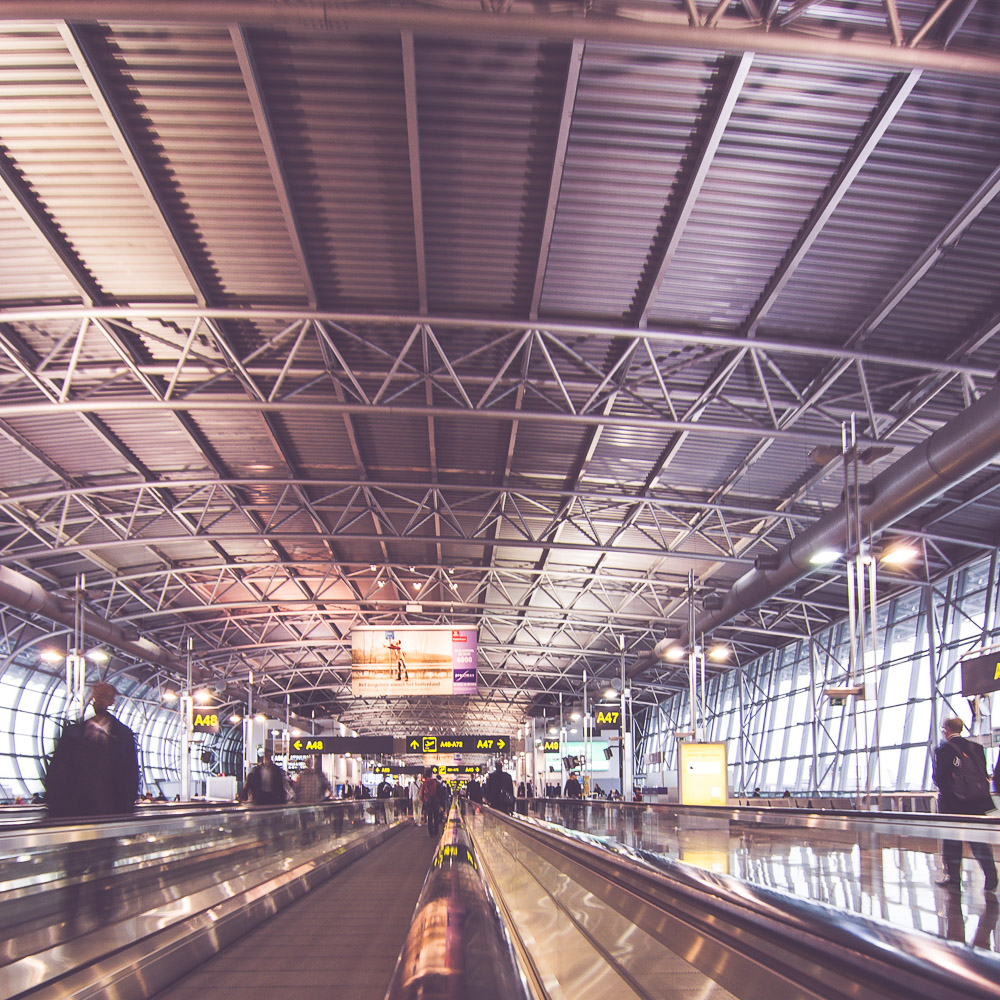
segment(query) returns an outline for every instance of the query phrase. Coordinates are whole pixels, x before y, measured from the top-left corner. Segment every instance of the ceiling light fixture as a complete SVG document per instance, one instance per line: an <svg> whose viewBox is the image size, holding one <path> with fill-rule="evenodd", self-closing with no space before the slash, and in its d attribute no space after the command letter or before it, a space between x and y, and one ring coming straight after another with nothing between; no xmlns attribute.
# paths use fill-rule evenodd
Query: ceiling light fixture
<svg viewBox="0 0 1000 1000"><path fill-rule="evenodd" d="M834 548L821 548L812 554L809 559L810 563L815 566L821 566L830 564L836 561L841 557L842 553L838 550Z"/></svg>
<svg viewBox="0 0 1000 1000"><path fill-rule="evenodd" d="M710 648L708 655L713 661L720 662L727 660L730 655L730 648L721 644L717 644Z"/></svg>
<svg viewBox="0 0 1000 1000"><path fill-rule="evenodd" d="M920 557L920 551L914 546L907 543L898 543L893 545L882 554L881 558L881 562L888 565L899 566L909 565Z"/></svg>

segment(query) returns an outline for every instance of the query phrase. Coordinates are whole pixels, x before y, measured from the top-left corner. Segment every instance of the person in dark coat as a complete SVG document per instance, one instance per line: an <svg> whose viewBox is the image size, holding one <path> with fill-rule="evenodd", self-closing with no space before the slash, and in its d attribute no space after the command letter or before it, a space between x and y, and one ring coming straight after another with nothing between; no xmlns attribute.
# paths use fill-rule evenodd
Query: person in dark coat
<svg viewBox="0 0 1000 1000"><path fill-rule="evenodd" d="M487 803L494 808L509 813L513 812L514 802L514 791L512 777L503 770L501 761L496 760L495 769L488 777L485 786L485 798Z"/></svg>
<svg viewBox="0 0 1000 1000"><path fill-rule="evenodd" d="M92 717L68 724L64 729L55 748L45 776L45 799L50 818L89 818L132 813L139 792L139 771L135 737L131 730L108 712L119 694L112 684L98 681L91 690Z"/></svg>
<svg viewBox="0 0 1000 1000"><path fill-rule="evenodd" d="M483 799L482 784L474 777L468 782L468 797L471 802L478 804L482 804Z"/></svg>
<svg viewBox="0 0 1000 1000"><path fill-rule="evenodd" d="M93 684L89 703L94 715L66 725L57 743L45 775L45 799L49 817L59 820L95 819L133 813L139 790L139 770L135 737L131 730L109 712L119 692L107 681ZM117 838L109 831L90 840L68 843L64 858L67 887L63 902L65 921L74 926L82 913L88 913L100 923L110 920L118 907L120 895L116 890L114 872Z"/></svg>
<svg viewBox="0 0 1000 1000"><path fill-rule="evenodd" d="M956 767L968 766L969 760L977 770L981 768L985 777L987 773L985 751L981 745L960 735L963 728L962 720L956 717L945 719L942 725L943 740L934 750L932 777L939 790L939 813L966 815L984 815L995 807L987 786L981 797L970 802L957 798L954 788ZM960 883L963 842L959 840L942 840L942 853L947 876L936 884L946 888L959 889ZM986 892L991 893L997 889L998 876L991 846L985 843L969 841L969 848L984 872Z"/></svg>
<svg viewBox="0 0 1000 1000"><path fill-rule="evenodd" d="M287 801L286 776L282 768L273 763L272 752L265 749L260 763L251 769L240 793L240 800L248 800L254 805L281 805Z"/></svg>

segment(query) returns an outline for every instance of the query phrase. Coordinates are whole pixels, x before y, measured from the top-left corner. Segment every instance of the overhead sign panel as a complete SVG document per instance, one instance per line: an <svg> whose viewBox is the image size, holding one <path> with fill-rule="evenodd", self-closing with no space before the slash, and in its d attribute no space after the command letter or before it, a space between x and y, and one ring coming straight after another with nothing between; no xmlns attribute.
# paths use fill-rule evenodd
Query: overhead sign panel
<svg viewBox="0 0 1000 1000"><path fill-rule="evenodd" d="M330 737L303 736L299 737L291 737L289 745L292 754L327 754L331 753L344 754L392 754L394 743L392 736L346 737Z"/></svg>
<svg viewBox="0 0 1000 1000"><path fill-rule="evenodd" d="M962 695L966 697L976 695L985 694L1000 689L1000 650L994 652L961 661Z"/></svg>
<svg viewBox="0 0 1000 1000"><path fill-rule="evenodd" d="M547 754L551 753L557 755L560 751L560 743L559 739L553 739L546 739L543 744L543 752Z"/></svg>
<svg viewBox="0 0 1000 1000"><path fill-rule="evenodd" d="M352 694L356 697L476 694L478 685L477 650L477 628L438 626L398 626L391 629L356 628L351 630Z"/></svg>
<svg viewBox="0 0 1000 1000"><path fill-rule="evenodd" d="M503 736L416 735L407 737L406 748L409 752L428 754L447 753L502 753L510 747L510 738Z"/></svg>

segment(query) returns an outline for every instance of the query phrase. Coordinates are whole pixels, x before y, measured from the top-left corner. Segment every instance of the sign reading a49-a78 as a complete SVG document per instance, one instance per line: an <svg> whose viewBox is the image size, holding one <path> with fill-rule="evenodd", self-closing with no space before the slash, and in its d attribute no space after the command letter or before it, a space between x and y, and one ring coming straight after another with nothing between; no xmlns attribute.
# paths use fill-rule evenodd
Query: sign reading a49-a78
<svg viewBox="0 0 1000 1000"><path fill-rule="evenodd" d="M428 754L447 753L501 753L509 749L510 739L502 736L490 736L421 735L407 737L406 748L409 752Z"/></svg>

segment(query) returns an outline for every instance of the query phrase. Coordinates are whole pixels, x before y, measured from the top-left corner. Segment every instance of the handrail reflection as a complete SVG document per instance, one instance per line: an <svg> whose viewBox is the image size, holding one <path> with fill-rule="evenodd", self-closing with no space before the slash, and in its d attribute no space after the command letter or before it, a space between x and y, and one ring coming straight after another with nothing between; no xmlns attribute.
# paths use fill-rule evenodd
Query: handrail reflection
<svg viewBox="0 0 1000 1000"><path fill-rule="evenodd" d="M533 1000L519 966L501 916L487 886L456 802L452 806L442 836L420 895L413 920L386 995L386 1000L416 1000L433 996L436 1000Z"/></svg>

